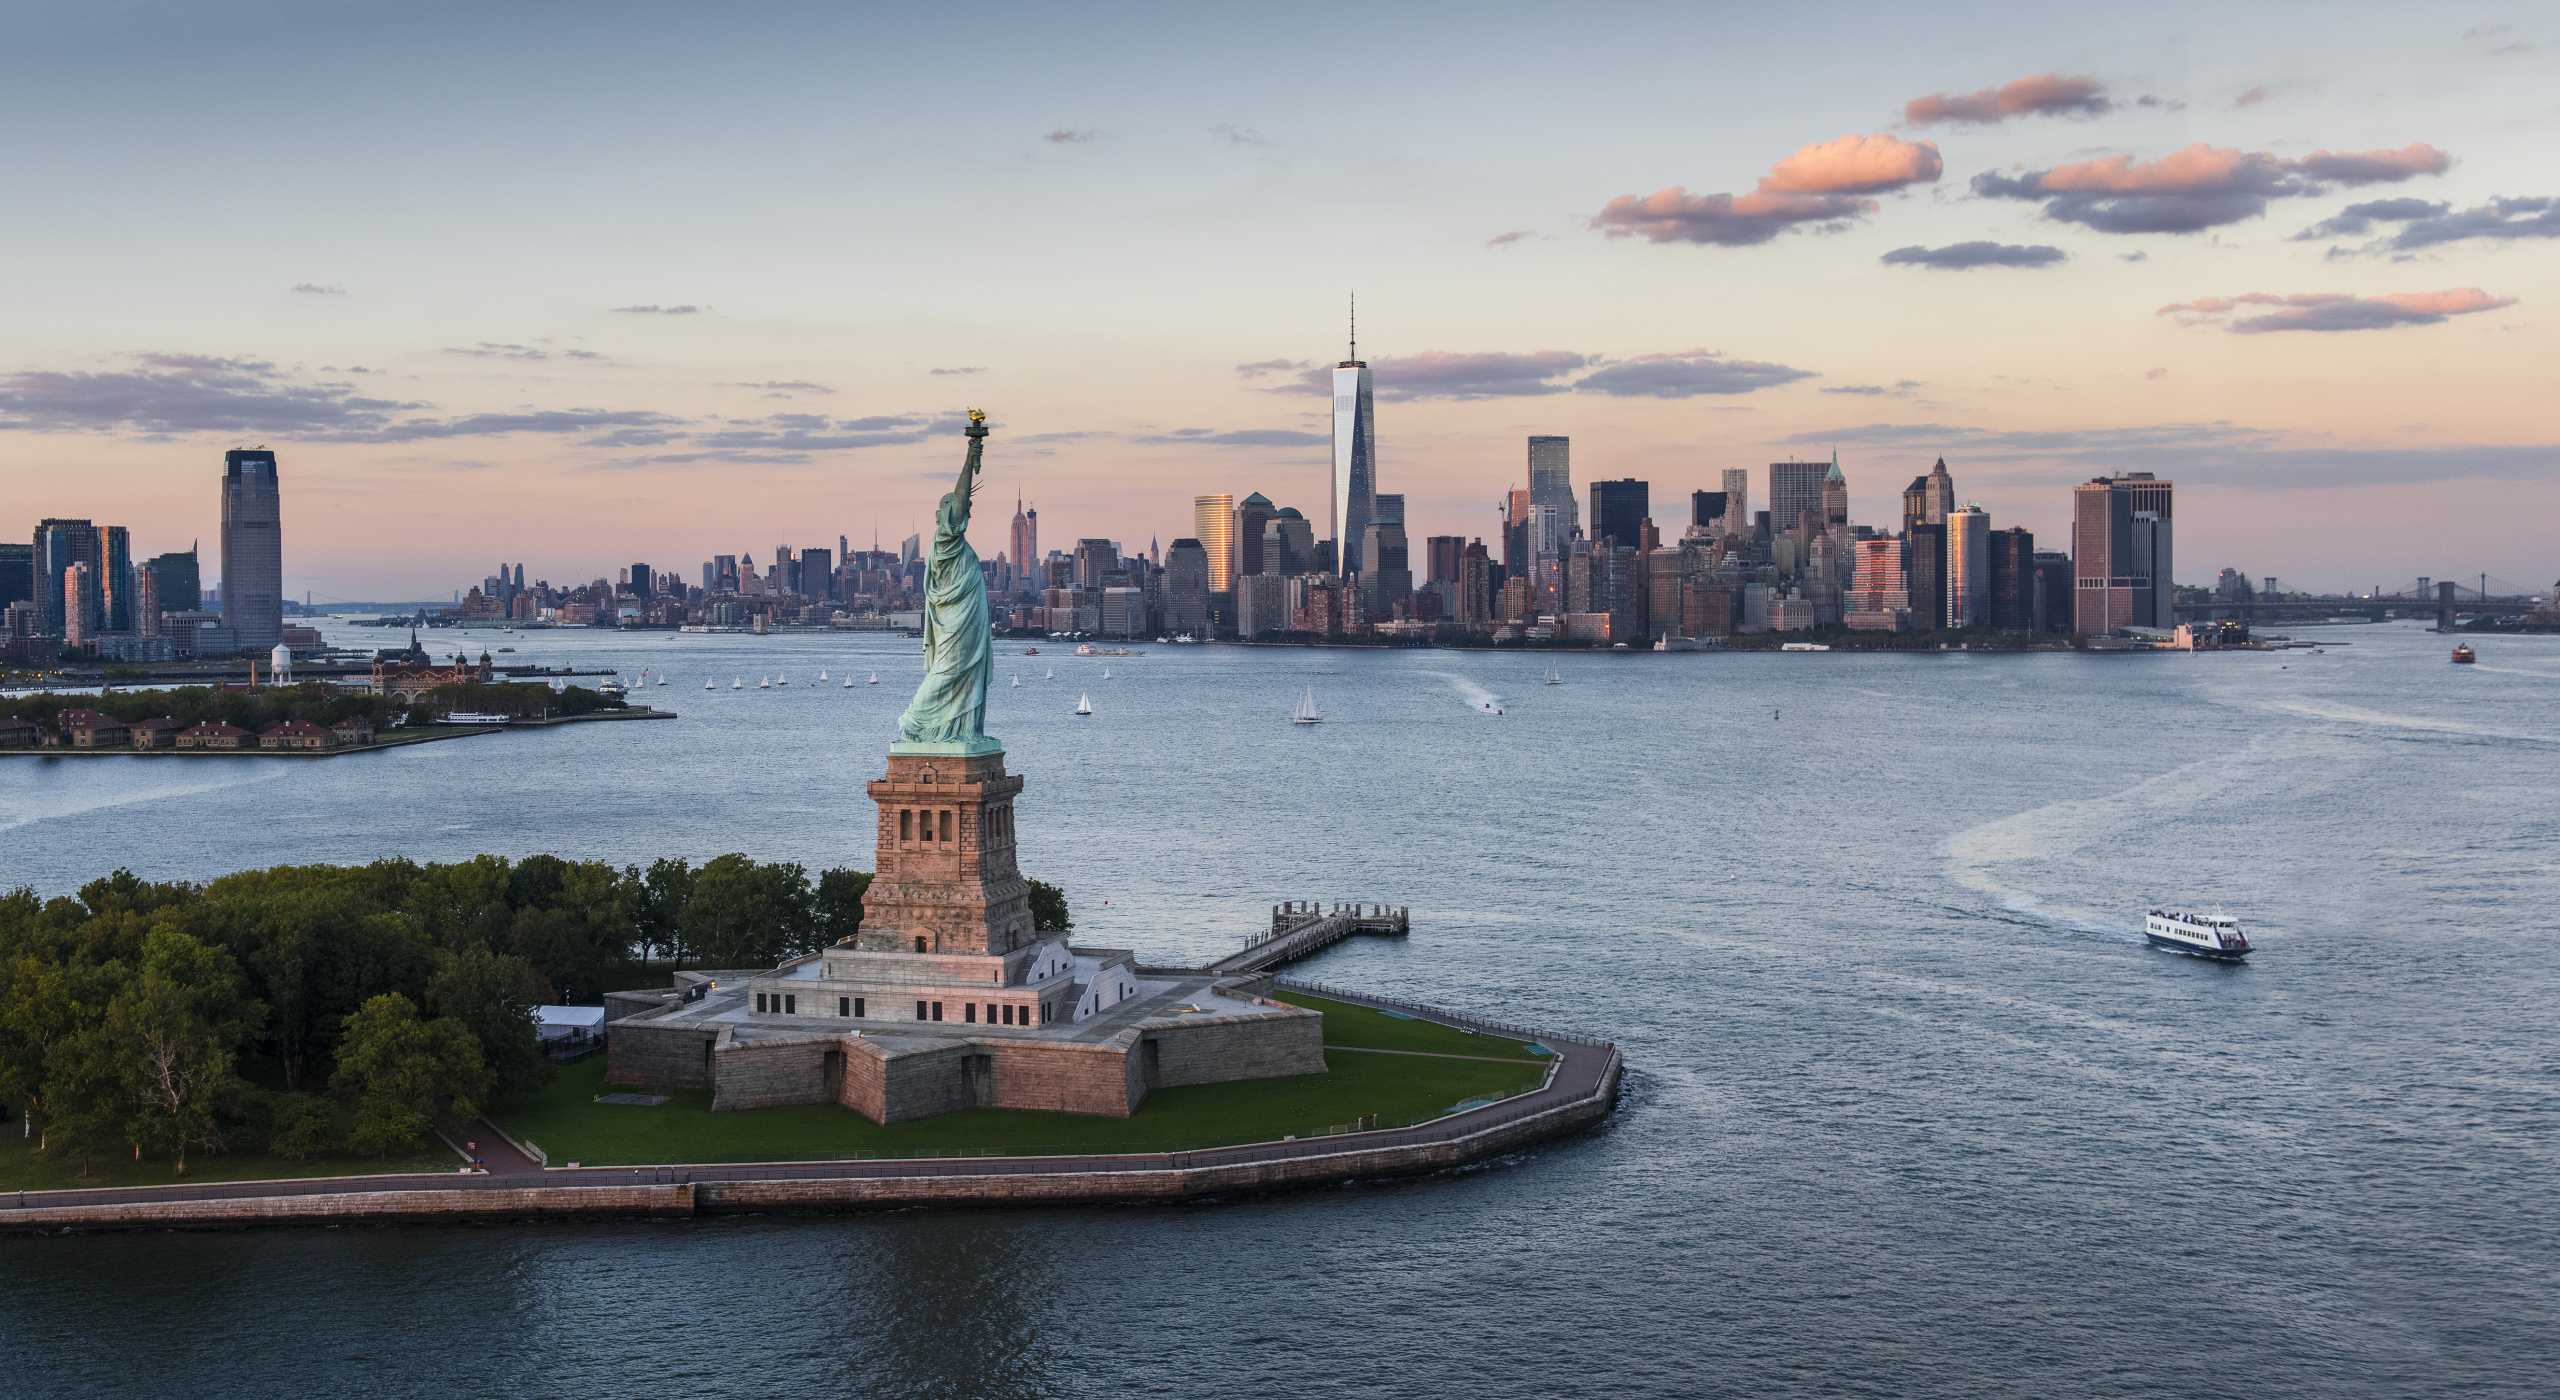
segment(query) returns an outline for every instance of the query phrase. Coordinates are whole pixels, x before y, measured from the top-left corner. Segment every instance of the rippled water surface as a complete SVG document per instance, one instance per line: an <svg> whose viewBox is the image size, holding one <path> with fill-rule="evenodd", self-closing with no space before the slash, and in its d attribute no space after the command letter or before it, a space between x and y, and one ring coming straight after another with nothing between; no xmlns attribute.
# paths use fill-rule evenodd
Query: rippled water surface
<svg viewBox="0 0 2560 1400"><path fill-rule="evenodd" d="M0 1239L0 1392L30 1395L1303 1395L2546 1395L2560 1358L2560 864L2560 638L2487 639L2479 667L2451 668L2442 638L2402 626L2326 630L2327 654L2129 658L1794 655L1565 658L1550 689L1542 657L1158 647L1109 663L1000 647L989 721L1021 774L1024 866L1069 888L1082 938L1170 959L1222 952L1287 896L1409 903L1412 939L1345 944L1302 972L1499 1015L1614 1034L1633 1063L1623 1111L1606 1131L1454 1177L1169 1209L930 1211L834 1218ZM680 722L468 740L324 762L0 759L0 879L60 892L115 865L188 879L273 862L549 851L621 862L738 850L817 865L868 862L870 778L918 669L911 640L535 634L518 658L664 667ZM2238 970L2146 950L2139 915L2158 900L2228 906L2262 947ZM878 687L816 686L818 669L880 673ZM1285 722L1309 684L1329 722Z"/></svg>

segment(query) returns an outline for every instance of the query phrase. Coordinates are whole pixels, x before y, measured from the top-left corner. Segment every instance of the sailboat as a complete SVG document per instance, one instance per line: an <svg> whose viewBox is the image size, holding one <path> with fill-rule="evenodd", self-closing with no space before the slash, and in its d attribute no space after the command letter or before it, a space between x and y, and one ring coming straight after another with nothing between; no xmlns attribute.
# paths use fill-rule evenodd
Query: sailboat
<svg viewBox="0 0 2560 1400"><path fill-rule="evenodd" d="M876 672L867 673L865 685L876 685L880 682Z"/></svg>
<svg viewBox="0 0 2560 1400"><path fill-rule="evenodd" d="M822 667L816 678L818 682L823 683L829 679L828 671Z"/></svg>
<svg viewBox="0 0 2560 1400"><path fill-rule="evenodd" d="M1112 678L1110 670L1106 667L1101 674L1102 679L1107 680Z"/></svg>
<svg viewBox="0 0 2560 1400"><path fill-rule="evenodd" d="M733 677L732 690L743 688L743 682L742 677Z"/></svg>
<svg viewBox="0 0 2560 1400"><path fill-rule="evenodd" d="M715 683L711 679L706 678L704 687L707 691L715 689Z"/></svg>
<svg viewBox="0 0 2560 1400"><path fill-rule="evenodd" d="M771 677L760 674L759 684L757 688L771 688Z"/></svg>
<svg viewBox="0 0 2560 1400"><path fill-rule="evenodd" d="M1054 667L1049 667L1044 674L1044 679L1054 679L1055 676Z"/></svg>
<svg viewBox="0 0 2560 1400"><path fill-rule="evenodd" d="M1559 674L1554 667L1550 666L1543 679L1543 684L1551 686L1561 685L1562 681Z"/></svg>
<svg viewBox="0 0 2560 1400"><path fill-rule="evenodd" d="M849 675L842 680L842 688L855 688L856 682L853 676Z"/></svg>
<svg viewBox="0 0 2560 1400"><path fill-rule="evenodd" d="M668 680L664 673L660 673L656 678L655 684L662 687L668 684Z"/></svg>
<svg viewBox="0 0 2560 1400"><path fill-rule="evenodd" d="M1073 713L1079 717L1091 717L1094 712L1090 704L1089 695L1080 693L1076 708Z"/></svg>
<svg viewBox="0 0 2560 1400"><path fill-rule="evenodd" d="M1011 677L1011 684L1013 688L1019 688L1021 683L1018 673Z"/></svg>
<svg viewBox="0 0 2560 1400"><path fill-rule="evenodd" d="M777 674L774 679L774 683L778 686L787 687L789 683L786 675Z"/></svg>
<svg viewBox="0 0 2560 1400"><path fill-rule="evenodd" d="M1309 687L1291 716L1292 723L1300 725L1311 725L1321 723L1323 718L1314 701L1311 687Z"/></svg>

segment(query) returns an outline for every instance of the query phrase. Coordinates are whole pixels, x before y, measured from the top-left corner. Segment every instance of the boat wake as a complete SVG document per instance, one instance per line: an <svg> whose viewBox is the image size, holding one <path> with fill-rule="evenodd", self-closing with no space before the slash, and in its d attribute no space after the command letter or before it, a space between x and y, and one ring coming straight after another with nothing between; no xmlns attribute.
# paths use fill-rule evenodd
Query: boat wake
<svg viewBox="0 0 2560 1400"><path fill-rule="evenodd" d="M2004 868L2064 860L2083 850L2119 846L2127 833L2151 829L2202 809L2235 787L2277 741L2262 737L2251 741L2237 754L2217 754L2152 776L2121 791L2092 798L2057 801L1984 823L1951 836L1943 849L1945 875L1958 886L1987 897L2008 912L2047 925L2140 939L2139 930L2129 930L2120 910L2112 915L2067 904L2018 887L2004 876Z"/></svg>
<svg viewBox="0 0 2560 1400"><path fill-rule="evenodd" d="M2455 720L2443 720L2378 711L2356 706L2307 701L2276 701L2263 704L2268 711L2317 720L2458 737L2541 743L2560 742L2548 736L2501 730Z"/></svg>
<svg viewBox="0 0 2560 1400"><path fill-rule="evenodd" d="M1482 711L1499 705L1499 699L1494 693L1474 681L1456 673L1438 670L1424 670L1419 673L1447 681L1458 695L1465 699L1471 709Z"/></svg>
<svg viewBox="0 0 2560 1400"><path fill-rule="evenodd" d="M8 804L0 804L0 833L45 822L71 819L136 804L165 802L285 777L285 767L278 765L261 772L242 773L227 780L157 784L110 794L90 794L59 800L47 799L43 804L20 813L7 811ZM149 762L173 762L165 759L145 759Z"/></svg>

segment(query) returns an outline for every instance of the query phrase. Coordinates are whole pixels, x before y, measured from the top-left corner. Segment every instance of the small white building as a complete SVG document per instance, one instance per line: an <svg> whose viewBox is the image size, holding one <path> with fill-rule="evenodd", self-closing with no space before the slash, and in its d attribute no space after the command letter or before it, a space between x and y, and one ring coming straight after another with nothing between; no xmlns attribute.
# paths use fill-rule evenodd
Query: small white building
<svg viewBox="0 0 2560 1400"><path fill-rule="evenodd" d="M603 1036L606 1012L602 1006L537 1005L533 1010L538 1039L547 1046L575 1044L598 1040Z"/></svg>

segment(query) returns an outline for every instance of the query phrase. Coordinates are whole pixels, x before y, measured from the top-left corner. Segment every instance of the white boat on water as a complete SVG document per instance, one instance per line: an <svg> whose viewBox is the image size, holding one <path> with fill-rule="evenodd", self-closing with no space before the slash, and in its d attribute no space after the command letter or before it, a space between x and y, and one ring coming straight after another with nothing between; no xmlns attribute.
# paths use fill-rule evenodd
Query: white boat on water
<svg viewBox="0 0 2560 1400"><path fill-rule="evenodd" d="M878 685L879 679L875 671L867 675L865 685Z"/></svg>
<svg viewBox="0 0 2560 1400"><path fill-rule="evenodd" d="M1101 673L1102 680L1108 680L1112 678L1112 674L1107 667Z"/></svg>
<svg viewBox="0 0 2560 1400"><path fill-rule="evenodd" d="M1011 684L1013 688L1019 688L1021 684L1019 675L1016 674L1011 677Z"/></svg>
<svg viewBox="0 0 2560 1400"><path fill-rule="evenodd" d="M505 725L511 719L507 715L491 712L450 711L436 722L446 724L469 725Z"/></svg>
<svg viewBox="0 0 2560 1400"><path fill-rule="evenodd" d="M1050 667L1044 673L1043 679L1054 679L1055 676L1054 667Z"/></svg>
<svg viewBox="0 0 2560 1400"><path fill-rule="evenodd" d="M770 676L764 675L760 675L759 683L757 688L771 688L772 684Z"/></svg>
<svg viewBox="0 0 2560 1400"><path fill-rule="evenodd" d="M1828 652L1831 648L1827 644L1804 642L1790 642L1781 644L1781 652Z"/></svg>
<svg viewBox="0 0 2560 1400"><path fill-rule="evenodd" d="M733 677L732 690L743 688L743 682L742 677Z"/></svg>
<svg viewBox="0 0 2560 1400"><path fill-rule="evenodd" d="M626 694L626 688L619 682L618 678L608 678L597 686L597 693L604 696L621 696Z"/></svg>
<svg viewBox="0 0 2560 1400"><path fill-rule="evenodd" d="M655 684L662 687L668 684L668 678L662 673L655 678Z"/></svg>
<svg viewBox="0 0 2560 1400"><path fill-rule="evenodd" d="M1500 716L1505 712L1498 704L1490 700L1480 702L1480 712L1495 716Z"/></svg>
<svg viewBox="0 0 2560 1400"><path fill-rule="evenodd" d="M707 691L715 689L715 682L707 677L703 688Z"/></svg>
<svg viewBox="0 0 2560 1400"><path fill-rule="evenodd" d="M1291 723L1301 725L1314 725L1322 722L1323 717L1317 708L1313 696L1311 687L1308 687L1291 716Z"/></svg>
<svg viewBox="0 0 2560 1400"><path fill-rule="evenodd" d="M1074 713L1077 717L1090 717L1094 713L1089 700L1089 695L1080 694Z"/></svg>
<svg viewBox="0 0 2560 1400"><path fill-rule="evenodd" d="M1562 684L1560 673L1551 665L1543 677L1542 684L1550 686L1557 686Z"/></svg>
<svg viewBox="0 0 2560 1400"><path fill-rule="evenodd" d="M822 667L816 678L818 682L823 683L829 680L829 676L828 671Z"/></svg>
<svg viewBox="0 0 2560 1400"><path fill-rule="evenodd" d="M857 682L850 674L842 680L842 688L855 688Z"/></svg>
<svg viewBox="0 0 2560 1400"><path fill-rule="evenodd" d="M2240 962L2254 949L2234 918L2223 914L2202 914L2154 909L2146 915L2145 931L2148 944L2192 956L2227 962Z"/></svg>

